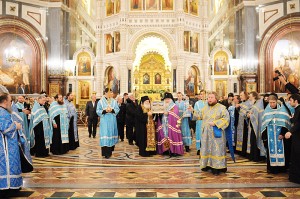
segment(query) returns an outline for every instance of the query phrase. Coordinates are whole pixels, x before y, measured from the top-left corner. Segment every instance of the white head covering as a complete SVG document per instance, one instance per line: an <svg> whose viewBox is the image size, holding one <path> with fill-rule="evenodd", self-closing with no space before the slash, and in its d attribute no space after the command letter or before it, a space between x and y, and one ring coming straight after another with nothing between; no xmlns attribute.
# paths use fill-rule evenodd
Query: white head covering
<svg viewBox="0 0 300 199"><path fill-rule="evenodd" d="M1 85L0 86L0 95L7 94L9 94L9 92L5 86Z"/></svg>

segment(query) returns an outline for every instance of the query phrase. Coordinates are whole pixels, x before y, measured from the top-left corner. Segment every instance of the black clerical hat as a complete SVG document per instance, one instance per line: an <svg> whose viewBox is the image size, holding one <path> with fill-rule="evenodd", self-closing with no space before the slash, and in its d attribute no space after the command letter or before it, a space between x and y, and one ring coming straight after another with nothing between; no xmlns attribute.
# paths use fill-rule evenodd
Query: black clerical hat
<svg viewBox="0 0 300 199"><path fill-rule="evenodd" d="M144 96L142 97L141 98L141 103L143 103L147 100L150 100L148 96Z"/></svg>
<svg viewBox="0 0 300 199"><path fill-rule="evenodd" d="M167 92L165 94L164 92L163 100L169 98L173 100L174 101L173 95L171 93Z"/></svg>

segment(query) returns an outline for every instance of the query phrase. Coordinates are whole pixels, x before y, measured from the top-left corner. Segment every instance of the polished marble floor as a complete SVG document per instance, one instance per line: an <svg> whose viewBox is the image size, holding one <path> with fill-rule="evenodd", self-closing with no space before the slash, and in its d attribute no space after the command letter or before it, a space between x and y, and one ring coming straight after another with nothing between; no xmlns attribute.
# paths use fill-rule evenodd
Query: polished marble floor
<svg viewBox="0 0 300 199"><path fill-rule="evenodd" d="M228 172L219 176L215 176L207 172L202 172L199 168L199 160L194 146L190 153L186 153L180 157L173 157L157 155L152 157L139 157L137 146L129 145L127 141L118 143L112 157L108 160L101 157L101 153L99 145L99 137L89 139L86 127L80 127L80 147L74 151L70 151L67 155L57 156L52 155L46 158L33 158L34 167L34 171L31 173L24 174L24 188L18 193L9 196L11 197L26 198L51 198L96 197L118 198L127 197L192 198L206 197L217 198L300 198L300 184L290 183L287 179L289 175L285 174L273 175L266 173L266 167L265 163L258 163L250 162L238 156L236 164L228 157Z"/></svg>

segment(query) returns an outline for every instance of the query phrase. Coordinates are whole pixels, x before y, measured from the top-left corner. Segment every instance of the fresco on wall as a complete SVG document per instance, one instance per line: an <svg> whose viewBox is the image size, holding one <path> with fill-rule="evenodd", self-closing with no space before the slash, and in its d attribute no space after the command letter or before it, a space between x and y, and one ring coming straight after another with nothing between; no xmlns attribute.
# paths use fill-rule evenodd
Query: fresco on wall
<svg viewBox="0 0 300 199"><path fill-rule="evenodd" d="M112 38L111 34L105 34L105 38L106 44L105 42L106 50L106 54L112 53L113 51L113 36Z"/></svg>
<svg viewBox="0 0 300 199"><path fill-rule="evenodd" d="M184 31L184 51L189 51L190 43L190 32L188 31Z"/></svg>
<svg viewBox="0 0 300 199"><path fill-rule="evenodd" d="M146 6L146 10L158 10L158 0L145 0Z"/></svg>
<svg viewBox="0 0 300 199"><path fill-rule="evenodd" d="M214 57L214 75L227 75L228 71L228 57L227 53L223 51L220 51L216 53Z"/></svg>
<svg viewBox="0 0 300 199"><path fill-rule="evenodd" d="M227 81L225 80L215 80L215 90L219 97L223 97L227 95L226 93L227 91Z"/></svg>
<svg viewBox="0 0 300 199"><path fill-rule="evenodd" d="M299 86L299 76L300 62L299 58L300 36L300 32L293 32L286 35L277 42L274 49L273 54L273 71L272 78L275 76L275 70L279 70L284 77L291 83L298 88ZM274 81L274 91L279 93L286 92L285 86L278 81Z"/></svg>
<svg viewBox="0 0 300 199"><path fill-rule="evenodd" d="M199 40L198 42L199 34L197 33L193 33L192 37L191 38L191 47L190 51L196 53L198 53L198 44Z"/></svg>
<svg viewBox="0 0 300 199"><path fill-rule="evenodd" d="M90 95L90 82L86 81L79 81L80 89L79 88L80 94L80 99L89 99Z"/></svg>
<svg viewBox="0 0 300 199"><path fill-rule="evenodd" d="M81 76L91 76L91 55L90 57L89 53L85 52L80 52L82 53L79 53L77 57L77 61L78 75Z"/></svg>
<svg viewBox="0 0 300 199"><path fill-rule="evenodd" d="M162 10L173 10L173 4L174 6L173 1L173 0L162 0Z"/></svg>
<svg viewBox="0 0 300 199"><path fill-rule="evenodd" d="M186 77L184 86L185 94L189 95L190 96L194 96L196 94L197 90L196 85L197 87L197 78L198 74L196 69L194 68L196 67L191 67L188 72L188 76Z"/></svg>
<svg viewBox="0 0 300 199"><path fill-rule="evenodd" d="M188 10L189 4L189 0L184 0L184 12L188 13L190 11Z"/></svg>
<svg viewBox="0 0 300 199"><path fill-rule="evenodd" d="M115 32L115 52L119 52L120 50L120 43L121 45L120 40L120 32Z"/></svg>
<svg viewBox="0 0 300 199"><path fill-rule="evenodd" d="M106 0L106 16L110 16L114 14L114 4L112 0Z"/></svg>
<svg viewBox="0 0 300 199"><path fill-rule="evenodd" d="M109 88L113 91L114 95L115 98L119 93L120 91L120 84L119 86L120 81L117 79L115 71L113 67L109 67L107 71L107 75L106 80L107 78L107 84L106 82L105 87Z"/></svg>
<svg viewBox="0 0 300 199"><path fill-rule="evenodd" d="M0 35L0 41L1 45L0 54L0 84L5 85L10 93L17 93L19 85L23 83L25 86L25 92L28 93L33 89L31 89L33 82L33 78L30 74L33 67L34 59L33 52L31 46L22 38L18 36L11 33L5 33ZM12 47L16 47L15 48L14 52L17 53L15 56L19 56L18 53L16 52L21 52L23 55L23 59L19 62L10 62L6 60L6 54L8 49L12 49ZM22 51L18 51L15 49L22 49Z"/></svg>
<svg viewBox="0 0 300 199"><path fill-rule="evenodd" d="M130 5L132 11L138 11L143 9L143 7L142 0L131 0L131 5L130 3L131 7Z"/></svg>
<svg viewBox="0 0 300 199"><path fill-rule="evenodd" d="M192 0L188 1L190 2L189 6L190 12L190 14L197 15L198 15L198 0Z"/></svg>
<svg viewBox="0 0 300 199"><path fill-rule="evenodd" d="M121 8L121 0L117 0L115 1L116 9L116 13L119 13Z"/></svg>

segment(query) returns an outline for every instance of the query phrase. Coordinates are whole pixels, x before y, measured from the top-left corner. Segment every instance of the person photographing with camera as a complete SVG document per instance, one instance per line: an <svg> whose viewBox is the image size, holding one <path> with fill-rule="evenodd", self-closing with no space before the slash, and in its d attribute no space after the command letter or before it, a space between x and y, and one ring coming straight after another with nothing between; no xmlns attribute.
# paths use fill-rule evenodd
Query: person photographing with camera
<svg viewBox="0 0 300 199"><path fill-rule="evenodd" d="M273 81L275 81L279 80L281 84L285 87L285 89L289 90L292 94L299 93L299 89L292 84L293 83L288 82L284 76L279 70L275 70L275 78L274 76Z"/></svg>

